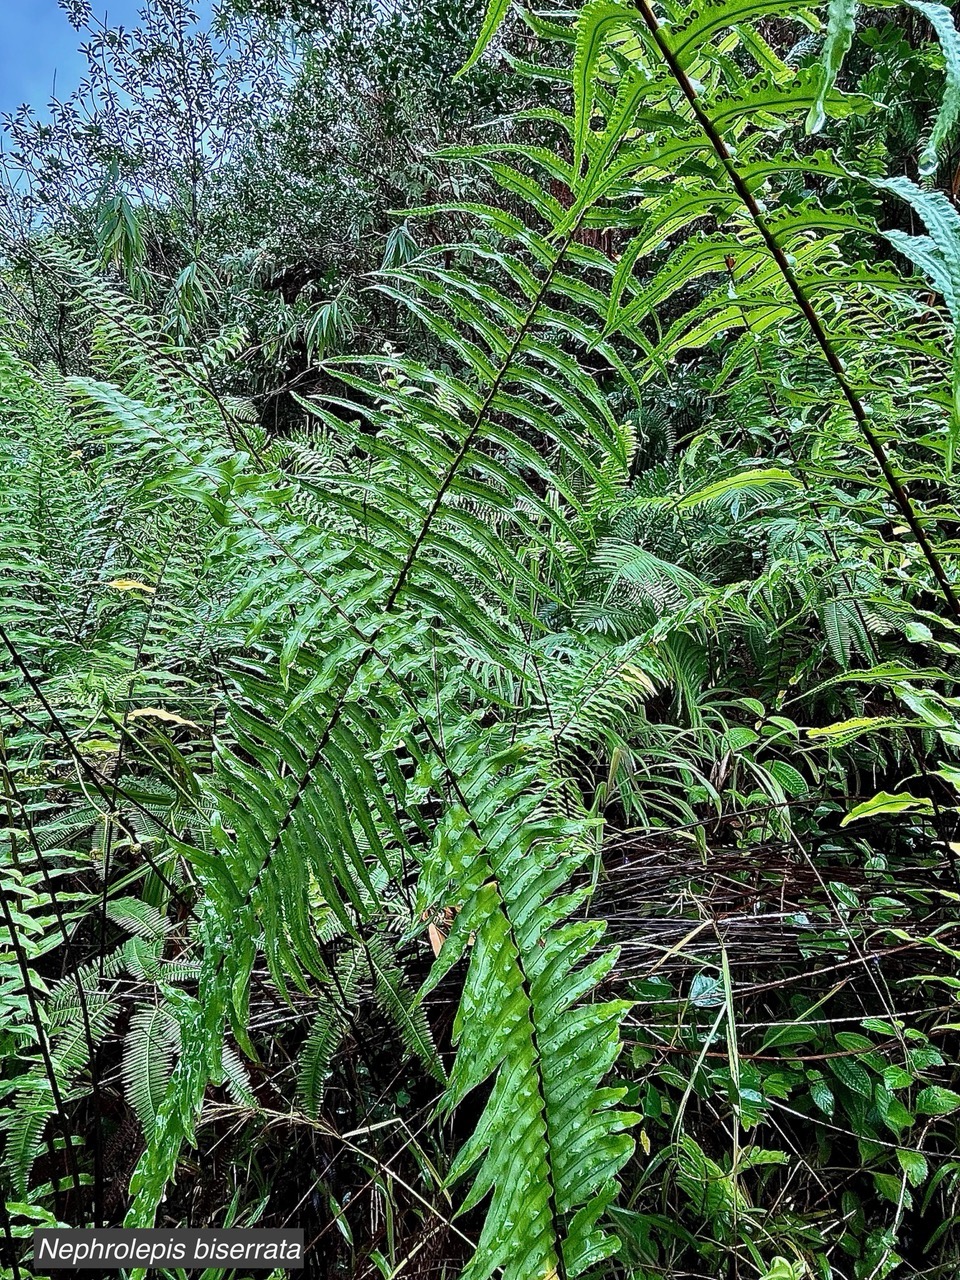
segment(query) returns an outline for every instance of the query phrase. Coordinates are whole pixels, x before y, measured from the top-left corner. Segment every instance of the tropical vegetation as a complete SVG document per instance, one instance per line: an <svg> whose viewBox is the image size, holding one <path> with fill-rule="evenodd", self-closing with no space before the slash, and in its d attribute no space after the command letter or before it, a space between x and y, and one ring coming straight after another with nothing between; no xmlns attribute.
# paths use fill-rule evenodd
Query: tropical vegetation
<svg viewBox="0 0 960 1280"><path fill-rule="evenodd" d="M207 21L184 0L149 0L135 29L104 26L86 0L62 0L91 68L74 95L6 116L0 266L0 1057L3 1277L32 1279L35 1226L303 1226L309 1276L533 1280L892 1280L957 1276L960 1265L960 446L960 34L940 3L762 0L568 0L549 7L442 0L233 0Z"/></svg>

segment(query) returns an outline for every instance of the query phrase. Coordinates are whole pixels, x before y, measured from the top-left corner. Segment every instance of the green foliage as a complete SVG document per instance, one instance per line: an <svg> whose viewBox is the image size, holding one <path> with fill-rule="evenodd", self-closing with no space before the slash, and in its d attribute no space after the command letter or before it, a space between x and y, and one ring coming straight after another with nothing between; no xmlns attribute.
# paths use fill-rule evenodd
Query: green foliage
<svg viewBox="0 0 960 1280"><path fill-rule="evenodd" d="M807 126L808 132L818 132L826 122L825 105L827 97L835 84L840 70L853 42L859 5L856 0L831 0L827 12L827 27L822 56L821 83L816 102L808 115Z"/></svg>
<svg viewBox="0 0 960 1280"><path fill-rule="evenodd" d="M522 110L479 140L466 132L462 97L445 104L442 158L404 162L385 183L409 205L395 223L351 223L351 251L333 266L325 238L348 205L384 213L383 186L357 198L365 121L391 146L456 68L502 102L489 52L509 7L494 3L469 38L443 4L379 14L291 11L306 49L275 110L241 121L239 68L218 45L209 72L228 98L205 117L236 128L218 163L171 178L167 204L133 198L129 150L93 186L93 153L75 155L46 226L11 228L0 376L3 841L0 845L3 1173L16 1238L28 1228L27 1200L83 1221L186 1224L198 1203L218 1222L308 1219L333 1272L402 1275L416 1257L472 1280L697 1274L856 1280L954 1270L960 1080L955 1059L957 762L957 216L933 181L957 116L956 33L940 6L915 4L938 38L883 61L894 37L864 40L858 5L668 5L597 0L502 28ZM917 132L909 174L891 167L871 87L915 56L942 62L945 91ZM166 87L189 23L174 6L153 18ZM254 197L287 166L304 179L260 212ZM284 419L261 411L303 349ZM363 99L347 68L397 88L388 106ZM324 251L295 264L285 255L307 225ZM113 51L129 72L146 54L140 34ZM298 209L270 244L261 217ZM155 246L179 224L176 252L158 268ZM427 42L430 73L418 81L409 52ZM879 49L854 93L850 65ZM340 127L348 160L323 156ZM296 104L317 110L301 132Z"/></svg>
<svg viewBox="0 0 960 1280"><path fill-rule="evenodd" d="M945 65L945 81L943 97L940 109L922 153L919 164L920 174L927 176L936 171L942 146L949 138L960 116L960 39L950 9L943 5L924 3L920 0L907 0L911 7L926 18L934 29L942 47Z"/></svg>

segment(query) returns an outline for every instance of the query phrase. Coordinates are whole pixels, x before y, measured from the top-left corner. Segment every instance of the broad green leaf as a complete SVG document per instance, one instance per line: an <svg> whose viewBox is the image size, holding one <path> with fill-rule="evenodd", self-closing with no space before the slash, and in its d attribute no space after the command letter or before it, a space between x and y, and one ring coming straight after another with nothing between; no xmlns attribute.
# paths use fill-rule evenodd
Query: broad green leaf
<svg viewBox="0 0 960 1280"><path fill-rule="evenodd" d="M909 1194L904 1192L904 1183L902 1179L894 1175L890 1174L875 1172L872 1176L875 1187L882 1197L895 1206L899 1206L903 1203L910 1204Z"/></svg>
<svg viewBox="0 0 960 1280"><path fill-rule="evenodd" d="M908 793L896 793L880 792L869 800L861 803L848 813L842 821L840 826L845 826L862 819L874 817L883 814L894 814L904 812L912 812L933 813L933 805L928 797L916 797Z"/></svg>
<svg viewBox="0 0 960 1280"><path fill-rule="evenodd" d="M868 1099L871 1095L872 1089L869 1075L852 1056L839 1056L828 1059L828 1065L830 1070L841 1082L858 1095Z"/></svg>
<svg viewBox="0 0 960 1280"><path fill-rule="evenodd" d="M926 1159L919 1151L900 1149L897 1152L897 1159L911 1186L918 1187L928 1178L929 1170Z"/></svg>
<svg viewBox="0 0 960 1280"><path fill-rule="evenodd" d="M791 1261L781 1256L776 1256L758 1279L760 1280L803 1280L808 1273L806 1263L801 1260Z"/></svg>
<svg viewBox="0 0 960 1280"><path fill-rule="evenodd" d="M828 1116L833 1116L835 1109L835 1095L824 1079L815 1079L810 1081L810 1093L813 1100L818 1109Z"/></svg>
<svg viewBox="0 0 960 1280"><path fill-rule="evenodd" d="M799 796L805 794L808 789L809 785L796 768L785 761L777 760L771 762L766 766L771 774L775 777L785 792L791 796Z"/></svg>
<svg viewBox="0 0 960 1280"><path fill-rule="evenodd" d="M761 1046L764 1050L775 1046L787 1048L794 1045L807 1043L817 1038L817 1028L799 1023L772 1027L765 1036Z"/></svg>
<svg viewBox="0 0 960 1280"><path fill-rule="evenodd" d="M948 1115L960 1108L960 1094L949 1089L938 1086L929 1086L918 1094L915 1105L915 1109L918 1114L936 1116Z"/></svg>

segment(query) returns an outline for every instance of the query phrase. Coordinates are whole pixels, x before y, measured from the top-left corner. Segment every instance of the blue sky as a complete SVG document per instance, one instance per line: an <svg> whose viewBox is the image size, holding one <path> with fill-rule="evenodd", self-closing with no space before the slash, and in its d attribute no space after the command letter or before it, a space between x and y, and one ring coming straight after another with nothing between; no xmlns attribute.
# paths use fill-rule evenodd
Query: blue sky
<svg viewBox="0 0 960 1280"><path fill-rule="evenodd" d="M76 86L85 68L84 60L76 48L82 37L73 28L55 0L0 0L0 112L15 110L22 103L28 103L43 113L56 79L57 96L63 98ZM146 0L97 0L93 9L99 16L108 15L111 25L133 25L138 10Z"/></svg>

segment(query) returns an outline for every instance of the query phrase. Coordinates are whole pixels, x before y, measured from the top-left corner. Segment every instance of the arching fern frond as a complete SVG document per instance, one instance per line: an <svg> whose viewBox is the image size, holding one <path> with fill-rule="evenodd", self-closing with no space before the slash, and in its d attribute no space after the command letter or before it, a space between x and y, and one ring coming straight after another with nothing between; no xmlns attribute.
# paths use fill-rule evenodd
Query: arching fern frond
<svg viewBox="0 0 960 1280"><path fill-rule="evenodd" d="M569 919L590 890L560 891L590 852L580 828L543 815L536 778L524 765L524 748L484 759L459 750L454 757L467 810L454 804L438 830L421 898L425 904L455 900L458 911L425 992L469 952L469 964L454 1031L460 1045L444 1104L449 1109L495 1074L494 1087L477 1130L459 1154L450 1177L475 1173L467 1207L493 1193L480 1242L466 1274L484 1280L499 1267L510 1280L529 1276L578 1275L611 1254L617 1242L597 1224L615 1189L612 1179L633 1148L625 1129L635 1118L616 1109L625 1090L599 1087L618 1055L617 1025L626 1006L621 1002L579 1003L615 964L614 950L587 961L604 931L602 922ZM488 1028L482 1044L470 1038L469 1029L480 1018ZM495 1023L486 1021L485 1010L496 1008Z"/></svg>

